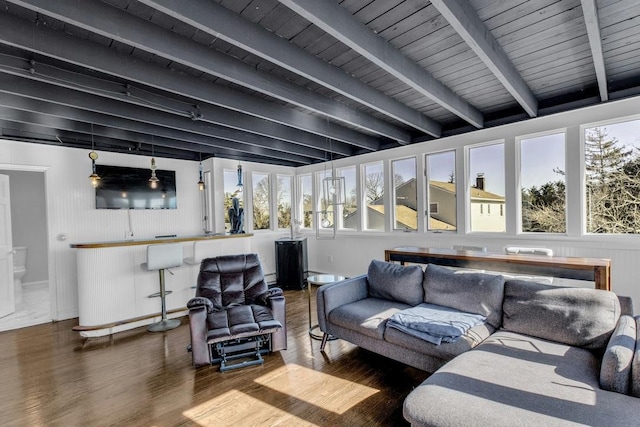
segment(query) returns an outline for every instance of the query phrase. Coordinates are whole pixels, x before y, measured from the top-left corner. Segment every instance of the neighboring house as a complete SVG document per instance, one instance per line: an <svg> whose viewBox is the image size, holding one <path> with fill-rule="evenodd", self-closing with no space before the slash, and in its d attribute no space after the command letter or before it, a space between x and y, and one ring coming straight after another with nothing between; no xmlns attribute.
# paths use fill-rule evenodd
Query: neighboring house
<svg viewBox="0 0 640 427"><path fill-rule="evenodd" d="M500 232L505 231L505 197L484 190L485 179L482 173L476 179L476 185L471 187L470 192L471 206L470 210L471 226L471 231L481 231ZM429 184L429 208L430 212L429 225L429 230L456 230L456 202L455 183L431 180ZM395 229L417 229L417 220L416 179L411 179L396 188L396 202ZM383 199L378 199L367 206L367 218L368 229L384 229L384 210ZM357 221L356 211L344 217L344 228L355 228Z"/></svg>

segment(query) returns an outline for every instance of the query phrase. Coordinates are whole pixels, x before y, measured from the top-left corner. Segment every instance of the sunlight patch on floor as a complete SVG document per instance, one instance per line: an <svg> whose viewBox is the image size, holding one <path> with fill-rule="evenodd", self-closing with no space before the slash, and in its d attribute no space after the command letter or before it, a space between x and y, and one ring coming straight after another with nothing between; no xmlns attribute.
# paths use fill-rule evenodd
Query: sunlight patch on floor
<svg viewBox="0 0 640 427"><path fill-rule="evenodd" d="M312 425L306 421L270 404L237 390L232 390L185 411L181 414L199 425L232 426L250 426L293 425L297 426ZM247 411L248 406L252 411Z"/></svg>
<svg viewBox="0 0 640 427"><path fill-rule="evenodd" d="M377 389L346 380L318 371L294 364L287 364L254 380L257 383L317 407L336 414L342 414L366 399L379 392Z"/></svg>

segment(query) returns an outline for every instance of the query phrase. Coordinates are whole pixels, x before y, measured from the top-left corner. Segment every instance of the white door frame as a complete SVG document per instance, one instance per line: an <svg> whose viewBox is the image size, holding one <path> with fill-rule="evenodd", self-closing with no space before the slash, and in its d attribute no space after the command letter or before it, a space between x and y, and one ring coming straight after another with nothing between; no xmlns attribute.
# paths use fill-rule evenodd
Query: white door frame
<svg viewBox="0 0 640 427"><path fill-rule="evenodd" d="M53 238L51 234L52 227L50 214L52 210L50 196L51 180L50 167L46 166L18 165L12 164L0 163L0 169L4 170L13 171L38 172L43 173L44 183L46 214L47 236L48 277L50 300L50 314L51 320L56 320L58 316L57 291L57 282L55 272L55 264L54 255L51 248L54 246Z"/></svg>

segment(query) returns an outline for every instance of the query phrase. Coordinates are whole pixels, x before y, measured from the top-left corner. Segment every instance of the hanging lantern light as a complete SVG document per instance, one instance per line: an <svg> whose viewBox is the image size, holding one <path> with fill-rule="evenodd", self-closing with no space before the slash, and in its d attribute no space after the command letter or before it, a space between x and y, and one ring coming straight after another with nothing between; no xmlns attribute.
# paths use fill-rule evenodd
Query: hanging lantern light
<svg viewBox="0 0 640 427"><path fill-rule="evenodd" d="M198 187L200 191L204 191L205 189L205 184L203 180L203 166L201 161L200 160L199 169L199 176Z"/></svg>
<svg viewBox="0 0 640 427"><path fill-rule="evenodd" d="M238 164L237 171L238 182L237 183L237 188L238 192L241 192L243 190L242 173L242 168L241 164Z"/></svg>
<svg viewBox="0 0 640 427"><path fill-rule="evenodd" d="M148 181L150 182L150 186L152 189L156 189L158 184L159 180L156 175L156 171L157 167L156 164L154 156L153 158L152 156L150 170L151 168L151 176Z"/></svg>
<svg viewBox="0 0 640 427"><path fill-rule="evenodd" d="M98 158L98 154L94 150L94 143L93 124L91 124L91 132L92 150L89 154L89 158L91 159L92 163L92 172L90 176L89 176L91 184L93 188L97 188L99 184L101 177L97 174L96 169L96 164L95 162Z"/></svg>

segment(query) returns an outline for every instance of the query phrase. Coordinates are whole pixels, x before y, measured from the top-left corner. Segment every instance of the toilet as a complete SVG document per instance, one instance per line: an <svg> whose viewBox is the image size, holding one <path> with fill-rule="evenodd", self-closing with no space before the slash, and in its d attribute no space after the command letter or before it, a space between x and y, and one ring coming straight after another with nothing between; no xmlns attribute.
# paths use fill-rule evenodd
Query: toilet
<svg viewBox="0 0 640 427"><path fill-rule="evenodd" d="M13 264L14 280L14 284L18 287L22 285L22 280L26 272L27 247L14 247L14 260Z"/></svg>

